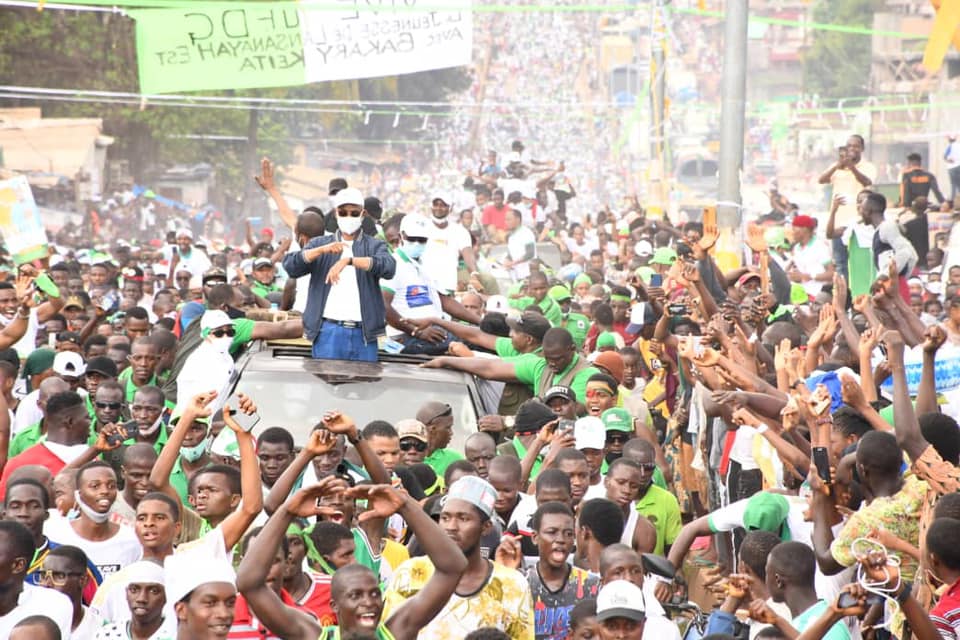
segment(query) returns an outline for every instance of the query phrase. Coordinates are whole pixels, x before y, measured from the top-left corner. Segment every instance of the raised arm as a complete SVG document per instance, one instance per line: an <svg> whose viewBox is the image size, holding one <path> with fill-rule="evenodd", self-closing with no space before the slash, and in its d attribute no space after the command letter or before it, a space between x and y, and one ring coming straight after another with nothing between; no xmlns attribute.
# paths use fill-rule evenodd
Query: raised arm
<svg viewBox="0 0 960 640"><path fill-rule="evenodd" d="M477 314L464 308L462 304L454 297L449 295L440 295L441 305L444 312L457 319L472 323L476 325L480 323L482 318Z"/></svg>
<svg viewBox="0 0 960 640"><path fill-rule="evenodd" d="M886 332L882 337L887 349L887 356L890 364L893 386L894 428L898 443L907 454L912 462L916 462L930 445L923 437L917 417L910 398L906 378L904 359L904 344L903 339L899 332L891 330Z"/></svg>
<svg viewBox="0 0 960 640"><path fill-rule="evenodd" d="M221 524L226 549L230 550L242 539L243 535L260 513L263 503L259 465L255 449L254 439L251 433L244 431L234 419L230 407L225 406L223 411L224 423L234 432L238 442L240 458L241 486L241 506L224 519ZM243 394L238 394L239 410L248 415L256 414L256 408L251 399Z"/></svg>
<svg viewBox="0 0 960 640"><path fill-rule="evenodd" d="M439 356L419 366L426 368L447 368L462 371L486 379L507 382L519 382L514 364L497 359L476 357L472 358L462 358L446 356Z"/></svg>
<svg viewBox="0 0 960 640"><path fill-rule="evenodd" d="M921 379L919 384L915 410L918 416L928 413L939 413L940 409L938 404L935 380L935 358L937 351L944 343L946 339L946 334L943 328L937 324L926 329L922 346L923 355Z"/></svg>
<svg viewBox="0 0 960 640"><path fill-rule="evenodd" d="M149 478L150 489L164 493L175 500L183 508L179 494L170 483L170 475L179 456L181 447L186 434L194 422L199 419L207 418L212 414L209 405L218 394L214 392L207 392L193 397L174 426L151 471Z"/></svg>
<svg viewBox="0 0 960 640"><path fill-rule="evenodd" d="M482 331L479 327L472 325L468 325L439 318L431 318L430 323L440 327L459 339L490 350L495 350L497 336Z"/></svg>
<svg viewBox="0 0 960 640"><path fill-rule="evenodd" d="M270 160L265 156L261 161L261 173L253 178L256 182L272 199L278 209L278 213L283 223L295 231L297 216L289 206L277 187L274 178L274 168ZM248 243L250 234L248 225Z"/></svg>
<svg viewBox="0 0 960 640"><path fill-rule="evenodd" d="M313 458L328 451L336 445L336 436L323 429L315 429L310 433L306 444L287 468L275 482L264 502L264 510L269 514L275 513L288 498L301 474Z"/></svg>
<svg viewBox="0 0 960 640"><path fill-rule="evenodd" d="M322 479L316 484L298 491L271 516L259 534L250 545L240 564L237 575L237 587L260 620L274 635L291 640L315 640L321 634L321 627L315 618L298 609L287 606L273 590L266 585L267 575L288 528L294 517L308 518L320 514L323 507L318 506L321 497L344 492L347 487L346 482L339 478L331 476Z"/></svg>
<svg viewBox="0 0 960 640"><path fill-rule="evenodd" d="M709 516L703 516L683 526L680 533L671 546L668 558L675 568L681 568L685 557L696 538L702 536L713 534L709 525Z"/></svg>
<svg viewBox="0 0 960 640"><path fill-rule="evenodd" d="M356 450L373 484L391 484L391 476L368 442L360 436L357 426L352 418L338 411L329 411L324 413L322 420L327 430L338 435L343 435Z"/></svg>

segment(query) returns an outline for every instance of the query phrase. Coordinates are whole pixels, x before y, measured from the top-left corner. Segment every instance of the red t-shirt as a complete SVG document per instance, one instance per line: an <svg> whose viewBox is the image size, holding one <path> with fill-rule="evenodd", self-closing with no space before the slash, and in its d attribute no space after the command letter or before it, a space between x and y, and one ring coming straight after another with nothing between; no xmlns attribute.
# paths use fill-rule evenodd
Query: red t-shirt
<svg viewBox="0 0 960 640"><path fill-rule="evenodd" d="M483 210L481 220L483 226L493 225L497 230L506 231L506 215L510 208L505 203L502 207L498 208L493 204L488 204Z"/></svg>
<svg viewBox="0 0 960 640"><path fill-rule="evenodd" d="M957 581L949 588L929 614L934 625L943 638L960 638L960 581Z"/></svg>
<svg viewBox="0 0 960 640"><path fill-rule="evenodd" d="M323 573L308 571L307 574L313 582L305 594L297 601L299 606L315 615L323 627L337 625L337 618L331 607L331 588L332 576Z"/></svg>
<svg viewBox="0 0 960 640"><path fill-rule="evenodd" d="M263 625L250 609L243 595L238 595L236 602L234 620L227 637L230 640L243 640L247 639L268 640L282 640ZM292 599L288 592L281 590L280 596L283 603L288 606L310 613Z"/></svg>
<svg viewBox="0 0 960 640"><path fill-rule="evenodd" d="M14 470L21 467L31 465L45 466L55 477L67 464L42 443L38 443L27 449L10 460L3 469L2 480L0 480L0 496L5 495L6 481Z"/></svg>

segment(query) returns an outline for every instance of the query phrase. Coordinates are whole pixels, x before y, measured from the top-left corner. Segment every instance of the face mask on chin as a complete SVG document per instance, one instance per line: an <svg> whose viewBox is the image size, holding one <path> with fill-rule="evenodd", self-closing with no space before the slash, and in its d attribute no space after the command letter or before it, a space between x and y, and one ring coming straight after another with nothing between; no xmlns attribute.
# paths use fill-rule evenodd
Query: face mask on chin
<svg viewBox="0 0 960 640"><path fill-rule="evenodd" d="M198 444L192 447L180 447L180 455L186 460L191 463L195 462L204 456L209 449L211 439L208 435Z"/></svg>
<svg viewBox="0 0 960 640"><path fill-rule="evenodd" d="M109 519L110 515L109 511L104 513L99 513L84 503L81 498L79 490L75 490L75 504L81 513L97 524L103 524Z"/></svg>
<svg viewBox="0 0 960 640"><path fill-rule="evenodd" d="M350 236L354 235L362 226L362 216L355 217L347 216L341 216L337 215L337 221L338 227L341 233Z"/></svg>
<svg viewBox="0 0 960 640"><path fill-rule="evenodd" d="M151 436L159 430L161 423L162 425L163 414L161 413L151 426L145 428L141 426L139 430L140 435L148 437Z"/></svg>

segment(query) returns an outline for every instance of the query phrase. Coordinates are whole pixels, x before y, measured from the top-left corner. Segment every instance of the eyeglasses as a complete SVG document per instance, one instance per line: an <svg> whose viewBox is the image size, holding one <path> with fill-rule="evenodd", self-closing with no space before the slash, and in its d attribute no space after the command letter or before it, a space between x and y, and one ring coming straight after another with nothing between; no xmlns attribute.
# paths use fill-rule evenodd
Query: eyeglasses
<svg viewBox="0 0 960 640"><path fill-rule="evenodd" d="M428 238L424 237L414 237L406 236L406 240L410 242L420 244L424 244L428 242Z"/></svg>
<svg viewBox="0 0 960 640"><path fill-rule="evenodd" d="M624 433L608 433L606 436L606 442L611 443L621 443L625 442L630 438Z"/></svg>
<svg viewBox="0 0 960 640"><path fill-rule="evenodd" d="M655 471L657 464L652 462L650 463L639 463L639 467L642 471L647 472L651 472Z"/></svg>
<svg viewBox="0 0 960 640"><path fill-rule="evenodd" d="M338 217L360 217L362 214L362 210L354 211L344 211L338 210L337 213Z"/></svg>
<svg viewBox="0 0 960 640"><path fill-rule="evenodd" d="M407 440L400 442L400 450L405 451L415 450L418 452L424 452L427 448L427 443L417 440Z"/></svg>
<svg viewBox="0 0 960 640"><path fill-rule="evenodd" d="M39 577L42 582L51 583L56 586L61 586L65 585L68 579L73 578L79 579L85 576L85 573L75 572L64 572L48 570L40 572Z"/></svg>
<svg viewBox="0 0 960 640"><path fill-rule="evenodd" d="M613 393L606 389L586 389L585 394L586 398L609 398L613 397Z"/></svg>
<svg viewBox="0 0 960 640"><path fill-rule="evenodd" d="M220 328L212 330L211 333L214 337L221 338L225 336L234 337L236 334L236 330L232 327L227 328Z"/></svg>
<svg viewBox="0 0 960 640"><path fill-rule="evenodd" d="M124 403L120 402L104 402L97 401L95 404L96 408L102 409L117 410L121 409Z"/></svg>

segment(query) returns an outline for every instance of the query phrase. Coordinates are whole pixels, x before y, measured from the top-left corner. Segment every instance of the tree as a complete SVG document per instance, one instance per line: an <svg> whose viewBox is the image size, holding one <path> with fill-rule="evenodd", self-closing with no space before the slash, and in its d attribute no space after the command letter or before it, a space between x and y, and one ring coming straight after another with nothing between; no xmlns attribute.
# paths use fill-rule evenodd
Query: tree
<svg viewBox="0 0 960 640"><path fill-rule="evenodd" d="M870 36L819 30L813 30L812 47L804 54L804 85L806 93L815 93L824 98L836 98L867 95L869 91L870 70L872 51L872 40ZM885 6L885 0L821 0L813 12L813 21L820 23L837 24L871 28L873 14Z"/></svg>

